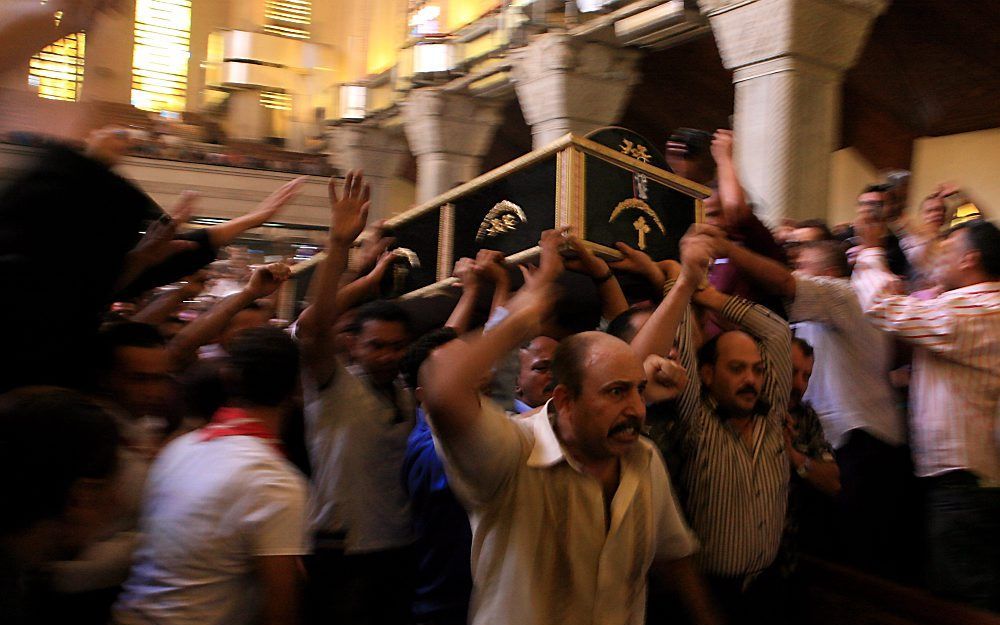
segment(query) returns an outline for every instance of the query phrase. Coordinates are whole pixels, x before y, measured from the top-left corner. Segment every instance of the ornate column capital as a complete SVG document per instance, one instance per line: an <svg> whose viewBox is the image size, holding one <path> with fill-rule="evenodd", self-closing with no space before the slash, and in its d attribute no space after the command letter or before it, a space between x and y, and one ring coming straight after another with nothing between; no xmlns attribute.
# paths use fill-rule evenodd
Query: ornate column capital
<svg viewBox="0 0 1000 625"><path fill-rule="evenodd" d="M513 51L511 76L525 120L532 128L536 148L543 146L567 132L581 133L616 122L623 112L630 88L640 79L637 63L641 53L635 50L577 40L564 33L547 33L537 36L529 45Z"/></svg>
<svg viewBox="0 0 1000 625"><path fill-rule="evenodd" d="M343 171L359 167L364 170L366 177L389 178L395 176L406 152L406 144L401 135L383 129L373 125L344 123L327 129L326 136L330 150L330 161L334 166Z"/></svg>
<svg viewBox="0 0 1000 625"><path fill-rule="evenodd" d="M699 7L708 15L725 67L734 70L782 56L793 56L841 73L854 65L867 38L875 18L887 8L890 0L699 0Z"/></svg>
<svg viewBox="0 0 1000 625"><path fill-rule="evenodd" d="M501 105L499 101L483 99L461 94L446 92L438 88L427 87L411 91L402 105L401 111L405 133L412 153L417 156L433 153L443 153L477 157L482 157L488 149L502 117Z"/></svg>

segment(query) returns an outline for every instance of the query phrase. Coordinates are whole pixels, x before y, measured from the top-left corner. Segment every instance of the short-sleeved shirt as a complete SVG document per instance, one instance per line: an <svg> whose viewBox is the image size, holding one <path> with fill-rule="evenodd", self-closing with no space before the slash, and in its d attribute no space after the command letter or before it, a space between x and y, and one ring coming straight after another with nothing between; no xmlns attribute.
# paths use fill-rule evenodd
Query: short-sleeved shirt
<svg viewBox="0 0 1000 625"><path fill-rule="evenodd" d="M698 543L680 513L663 461L653 444L642 438L621 459L620 481L611 505L610 523L606 530L603 486L566 453L552 428L549 404L533 416L513 421L506 418L501 408L485 399L480 420L459 439L437 440L453 490L469 512L473 530L472 563L474 586L469 622L473 624L548 625L590 623L638 625L644 623L647 571L655 559L672 560L692 555Z"/></svg>
<svg viewBox="0 0 1000 625"><path fill-rule="evenodd" d="M230 625L257 622L259 600L255 558L307 554L306 519L307 486L304 478L271 444L253 436L228 436L203 442L200 432L191 432L169 445L155 462L148 480L140 525L142 535L129 576L113 612L116 624Z"/></svg>

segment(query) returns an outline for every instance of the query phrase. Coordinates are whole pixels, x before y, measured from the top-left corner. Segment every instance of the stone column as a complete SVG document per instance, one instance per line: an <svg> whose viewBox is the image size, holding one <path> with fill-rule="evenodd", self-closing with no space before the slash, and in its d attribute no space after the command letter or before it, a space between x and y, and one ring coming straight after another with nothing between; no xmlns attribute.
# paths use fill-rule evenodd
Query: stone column
<svg viewBox="0 0 1000 625"><path fill-rule="evenodd" d="M734 122L737 159L743 183L761 207L763 218L774 223L781 217L802 218L826 215L831 157L839 138L843 74L856 62L876 17L887 8L888 0L699 0L702 10L707 13L725 66L732 70L735 85Z"/></svg>
<svg viewBox="0 0 1000 625"><path fill-rule="evenodd" d="M260 105L261 89L246 88L232 91L229 98L225 122L226 133L232 138L246 140L261 140L267 135L269 128L269 110Z"/></svg>
<svg viewBox="0 0 1000 625"><path fill-rule="evenodd" d="M481 162L490 145L501 119L500 102L481 99L466 95L446 92L435 88L423 88L412 91L402 106L402 115L406 137L417 164L416 202L421 203L481 174Z"/></svg>
<svg viewBox="0 0 1000 625"><path fill-rule="evenodd" d="M394 207L389 204L391 181L396 175L406 153L405 142L400 134L396 134L373 125L344 123L330 128L327 133L331 164L345 172L351 169L362 169L366 180L371 188L371 207L369 217L369 223L386 218L409 207Z"/></svg>
<svg viewBox="0 0 1000 625"><path fill-rule="evenodd" d="M511 76L525 120L531 126L534 149L542 148L567 133L585 134L595 129L616 123L624 111L631 87L640 79L636 64L640 54L635 50L576 40L564 33L547 33L538 36L527 46L513 51Z"/></svg>

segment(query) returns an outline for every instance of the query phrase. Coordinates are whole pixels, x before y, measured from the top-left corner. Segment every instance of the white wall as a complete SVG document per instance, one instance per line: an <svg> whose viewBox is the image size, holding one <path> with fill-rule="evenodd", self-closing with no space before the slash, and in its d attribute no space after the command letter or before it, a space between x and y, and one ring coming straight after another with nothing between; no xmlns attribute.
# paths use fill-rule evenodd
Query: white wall
<svg viewBox="0 0 1000 625"><path fill-rule="evenodd" d="M969 191L974 200L986 207L990 219L1000 218L1000 150L1000 127L990 130L939 137L922 138L915 143L914 152L913 180L911 184L911 205L915 205L941 182L950 181Z"/></svg>
<svg viewBox="0 0 1000 625"><path fill-rule="evenodd" d="M913 150L911 192L909 200L910 207L916 207L922 198L929 194L938 183L947 181L956 183L971 194L993 220L1000 217L1000 128L940 137L924 137L915 141ZM846 148L833 153L827 221L834 224L853 219L855 202L858 193L865 185L879 181L878 170L853 148Z"/></svg>

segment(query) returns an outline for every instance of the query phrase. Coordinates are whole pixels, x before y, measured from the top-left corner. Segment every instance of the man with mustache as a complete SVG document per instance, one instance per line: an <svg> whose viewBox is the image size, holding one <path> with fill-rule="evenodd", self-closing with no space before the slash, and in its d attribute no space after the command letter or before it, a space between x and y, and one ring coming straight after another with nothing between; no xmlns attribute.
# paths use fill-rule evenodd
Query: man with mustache
<svg viewBox="0 0 1000 625"><path fill-rule="evenodd" d="M639 355L668 353L677 337L681 364L688 370L689 381L678 399L678 417L669 429L670 448L680 450L680 472L675 477L689 522L703 545L697 560L731 623L782 622L780 586L774 564L783 531L789 479L789 464L783 433L792 377L789 328L786 322L767 309L737 296L728 296L700 283L709 259L723 254L717 238L699 231L697 224L681 241L682 270L676 282L668 281L666 297L630 344ZM692 315L686 304L692 299L734 329L708 340L696 353ZM680 318L680 332L673 331Z"/></svg>
<svg viewBox="0 0 1000 625"><path fill-rule="evenodd" d="M553 282L562 269L558 231L543 233L540 269L533 273L524 270L526 284L506 306L506 317L488 332L465 342L455 340L434 351L419 373L428 415L451 487L470 514L472 529L472 568L474 587L469 616L470 624L547 625L553 623L592 623L640 625L644 622L647 572L674 588L695 623L718 623L690 557L697 545L679 512L663 462L652 443L641 437L647 402L667 399L676 394L665 358L654 355L642 360L621 340L599 332L583 332L563 340L555 351L551 366L553 398L533 416L509 421L500 407L480 397L480 380L503 355L537 332L553 306Z"/></svg>

